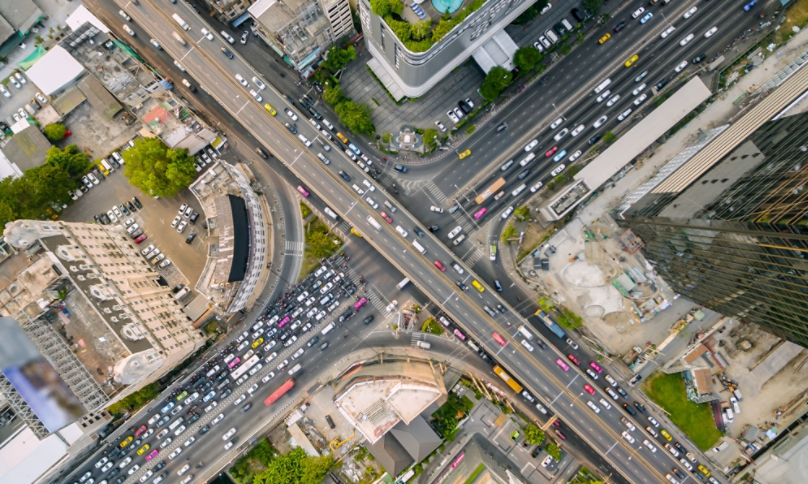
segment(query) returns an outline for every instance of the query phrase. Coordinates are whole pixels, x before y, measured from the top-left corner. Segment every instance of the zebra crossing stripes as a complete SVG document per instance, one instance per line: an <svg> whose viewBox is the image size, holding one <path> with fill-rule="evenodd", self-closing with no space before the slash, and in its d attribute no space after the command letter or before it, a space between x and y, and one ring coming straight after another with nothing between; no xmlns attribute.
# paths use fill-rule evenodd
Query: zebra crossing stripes
<svg viewBox="0 0 808 484"><path fill-rule="evenodd" d="M350 233L351 226L347 221L343 220L342 220L336 225L336 229L346 234Z"/></svg>
<svg viewBox="0 0 808 484"><path fill-rule="evenodd" d="M304 250L305 243L301 241L290 241L285 241L284 250L287 254L298 254L298 253L302 254Z"/></svg>
<svg viewBox="0 0 808 484"><path fill-rule="evenodd" d="M440 190L441 189L430 180L423 188L424 188L436 198L439 203L443 203L447 200L447 196Z"/></svg>
<svg viewBox="0 0 808 484"><path fill-rule="evenodd" d="M481 259L484 255L480 249L475 246L471 251L467 252L463 257L461 257L468 266L472 266Z"/></svg>
<svg viewBox="0 0 808 484"><path fill-rule="evenodd" d="M467 236L474 232L474 230L477 228L459 211L452 215L452 216L458 224L462 227L463 231Z"/></svg>

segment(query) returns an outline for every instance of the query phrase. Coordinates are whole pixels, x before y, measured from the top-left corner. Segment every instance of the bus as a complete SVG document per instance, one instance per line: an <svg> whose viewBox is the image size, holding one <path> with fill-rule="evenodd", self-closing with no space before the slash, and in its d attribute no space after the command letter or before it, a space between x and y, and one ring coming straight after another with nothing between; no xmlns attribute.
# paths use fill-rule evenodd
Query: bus
<svg viewBox="0 0 808 484"><path fill-rule="evenodd" d="M499 178L475 198L475 202L479 205L483 203L489 197L497 192L507 181L503 178Z"/></svg>
<svg viewBox="0 0 808 484"><path fill-rule="evenodd" d="M290 379L286 382L268 397L264 401L265 406L269 406L276 401L290 390L294 385L294 379Z"/></svg>
<svg viewBox="0 0 808 484"><path fill-rule="evenodd" d="M382 227L381 226L373 217L369 215L367 218L368 223L378 231L381 231Z"/></svg>
<svg viewBox="0 0 808 484"><path fill-rule="evenodd" d="M535 314L555 335L562 339L566 339L567 335L565 333L557 323L553 321L551 317L548 314L541 310L538 310Z"/></svg>
<svg viewBox="0 0 808 484"><path fill-rule="evenodd" d="M239 367L234 370L230 375L233 380L238 380L238 378L245 374L251 368L257 363L258 363L260 359L258 355L255 355L250 358L242 363Z"/></svg>
<svg viewBox="0 0 808 484"><path fill-rule="evenodd" d="M522 393L523 387L517 383L514 379L499 366L495 366L494 371L507 385L517 393Z"/></svg>

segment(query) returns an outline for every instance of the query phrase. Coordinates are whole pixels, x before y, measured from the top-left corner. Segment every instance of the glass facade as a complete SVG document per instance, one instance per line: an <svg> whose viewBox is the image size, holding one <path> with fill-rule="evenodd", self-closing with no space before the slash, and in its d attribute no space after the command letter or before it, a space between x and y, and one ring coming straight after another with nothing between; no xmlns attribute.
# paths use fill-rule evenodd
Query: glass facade
<svg viewBox="0 0 808 484"><path fill-rule="evenodd" d="M684 190L674 193L648 193L626 210L617 224L630 229L645 243L644 253L659 274L678 292L709 308L742 321L755 323L795 343L808 347L808 182L808 114L799 114L767 123Z"/></svg>

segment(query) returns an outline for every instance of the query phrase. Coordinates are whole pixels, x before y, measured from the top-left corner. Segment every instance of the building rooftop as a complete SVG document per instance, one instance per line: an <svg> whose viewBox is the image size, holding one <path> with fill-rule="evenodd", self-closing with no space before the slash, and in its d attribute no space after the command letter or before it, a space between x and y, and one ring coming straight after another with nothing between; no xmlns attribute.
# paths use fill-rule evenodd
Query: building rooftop
<svg viewBox="0 0 808 484"><path fill-rule="evenodd" d="M712 393L713 389L711 369L709 368L699 368L697 369L691 370L694 380L697 391L701 395Z"/></svg>
<svg viewBox="0 0 808 484"><path fill-rule="evenodd" d="M104 119L110 121L124 108L110 92L105 89L104 85L94 76L84 76L77 84L77 86L93 108L101 114Z"/></svg>
<svg viewBox="0 0 808 484"><path fill-rule="evenodd" d="M74 58L67 50L60 45L52 46L50 51L41 58L26 72L26 76L47 96L54 94L62 89L84 73L84 68L81 63Z"/></svg>
<svg viewBox="0 0 808 484"><path fill-rule="evenodd" d="M51 148L51 144L48 140L36 126L29 124L26 128L16 133L6 144L2 150L8 160L24 171L44 164L47 157L47 151Z"/></svg>
<svg viewBox="0 0 808 484"><path fill-rule="evenodd" d="M42 11L39 8L32 0L14 0L0 2L0 16L7 21L7 23L17 31L27 33L30 29L43 15Z"/></svg>

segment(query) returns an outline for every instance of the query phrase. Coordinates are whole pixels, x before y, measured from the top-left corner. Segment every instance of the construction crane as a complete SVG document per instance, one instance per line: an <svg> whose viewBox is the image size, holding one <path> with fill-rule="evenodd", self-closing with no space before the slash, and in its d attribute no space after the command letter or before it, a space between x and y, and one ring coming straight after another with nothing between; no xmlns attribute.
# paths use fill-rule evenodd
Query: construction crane
<svg viewBox="0 0 808 484"><path fill-rule="evenodd" d="M351 436L347 438L342 440L338 437L333 440L329 445L330 448L332 452L337 450L338 449L345 443L351 440L352 440L355 435L355 431L354 431Z"/></svg>

